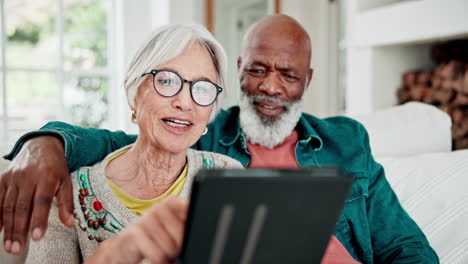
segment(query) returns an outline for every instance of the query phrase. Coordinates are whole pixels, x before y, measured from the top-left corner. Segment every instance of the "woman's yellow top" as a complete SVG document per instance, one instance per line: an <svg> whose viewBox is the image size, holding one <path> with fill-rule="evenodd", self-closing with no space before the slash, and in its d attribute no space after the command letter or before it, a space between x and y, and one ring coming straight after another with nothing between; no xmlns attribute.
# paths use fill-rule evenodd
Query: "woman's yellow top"
<svg viewBox="0 0 468 264"><path fill-rule="evenodd" d="M170 195L178 196L181 192L185 183L186 178L188 169L187 164L175 182L171 185L169 189L162 194L150 200L142 200L134 197L128 194L123 190L107 178L107 181L111 188L113 192L123 205L135 214L137 215L141 215L155 203L162 200ZM108 163L110 163L114 159L122 155L128 151L128 149L125 150L109 158Z"/></svg>

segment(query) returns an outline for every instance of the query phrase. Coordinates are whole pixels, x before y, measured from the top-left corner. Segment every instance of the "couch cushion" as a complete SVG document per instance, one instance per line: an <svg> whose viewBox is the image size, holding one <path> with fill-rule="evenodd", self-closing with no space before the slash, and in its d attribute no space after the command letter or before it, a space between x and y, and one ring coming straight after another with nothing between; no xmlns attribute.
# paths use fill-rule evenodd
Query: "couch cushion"
<svg viewBox="0 0 468 264"><path fill-rule="evenodd" d="M390 157L414 155L433 152L445 152L451 150L451 119L448 114L431 105L415 102L411 102L403 105L394 107L367 115L353 117L364 125L368 131L370 138L370 143L374 157Z"/></svg>
<svg viewBox="0 0 468 264"><path fill-rule="evenodd" d="M425 154L411 157L387 158L379 160L385 168L387 178L397 194L402 205L419 225L440 257L441 263L468 263L468 149L453 152Z"/></svg>

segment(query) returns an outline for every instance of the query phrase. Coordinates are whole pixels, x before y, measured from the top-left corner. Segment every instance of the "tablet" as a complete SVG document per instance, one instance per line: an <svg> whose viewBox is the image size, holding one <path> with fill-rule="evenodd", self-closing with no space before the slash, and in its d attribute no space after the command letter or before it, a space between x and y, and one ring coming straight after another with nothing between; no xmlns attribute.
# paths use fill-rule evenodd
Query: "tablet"
<svg viewBox="0 0 468 264"><path fill-rule="evenodd" d="M336 167L318 167L304 169L288 170L247 169L243 170L201 170L195 178L193 187L180 263L234 264L265 263L319 263L331 237L349 191L354 180L352 176L343 173Z"/></svg>

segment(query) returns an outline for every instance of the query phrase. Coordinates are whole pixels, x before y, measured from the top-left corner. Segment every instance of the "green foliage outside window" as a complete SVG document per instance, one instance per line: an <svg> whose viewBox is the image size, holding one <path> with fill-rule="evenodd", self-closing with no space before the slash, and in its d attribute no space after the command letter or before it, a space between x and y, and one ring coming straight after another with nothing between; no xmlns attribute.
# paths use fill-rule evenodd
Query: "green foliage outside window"
<svg viewBox="0 0 468 264"><path fill-rule="evenodd" d="M87 127L100 127L105 126L105 122L107 121L108 109L108 99L106 91L109 89L109 81L105 78L90 77L80 76L80 77L71 79L70 82L75 89L74 92L81 94L81 98L86 98L85 101L69 104L68 108L71 120L75 123Z"/></svg>
<svg viewBox="0 0 468 264"><path fill-rule="evenodd" d="M64 0L63 18L64 65L59 65L59 54L57 26L57 0L36 1L26 0L8 0L14 1L13 10L7 10L7 62L9 66L21 67L50 68L60 67L71 74L64 74L64 101L69 121L79 125L101 127L108 117L108 98L109 82L107 77L95 77L76 75L77 70L87 70L92 71L98 68L105 68L108 64L107 9L104 1L72 0ZM34 79L28 78L32 75L27 72L11 72L8 88L8 100L11 107L27 105L31 107L37 107L46 100L53 101L60 101L56 78L50 78L52 72L34 72ZM48 76L41 79L41 75ZM48 1L49 5L43 4Z"/></svg>
<svg viewBox="0 0 468 264"><path fill-rule="evenodd" d="M8 41L11 42L24 43L28 43L32 45L36 45L39 41L41 37L41 35L42 29L40 25L34 24L30 22L27 22L17 28L12 32L8 36Z"/></svg>
<svg viewBox="0 0 468 264"><path fill-rule="evenodd" d="M89 51L92 55L93 65L96 67L105 67L107 64L107 52L108 48L107 37L107 17L105 8L100 3L91 3L86 5L78 4L68 7L66 10L64 25L66 34L66 40L69 52L75 49ZM68 54L67 58L73 66L80 66L85 58L81 58Z"/></svg>

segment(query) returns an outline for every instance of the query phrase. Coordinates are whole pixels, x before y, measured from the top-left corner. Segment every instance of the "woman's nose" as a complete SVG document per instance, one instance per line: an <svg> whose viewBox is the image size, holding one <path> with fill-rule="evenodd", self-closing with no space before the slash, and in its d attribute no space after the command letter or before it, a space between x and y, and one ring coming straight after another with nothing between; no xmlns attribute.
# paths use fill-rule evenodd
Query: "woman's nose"
<svg viewBox="0 0 468 264"><path fill-rule="evenodd" d="M193 104L194 103L190 92L191 84L186 82L184 82L182 89L174 98L174 99L172 103L173 107L174 107L183 111L188 111L192 110Z"/></svg>

